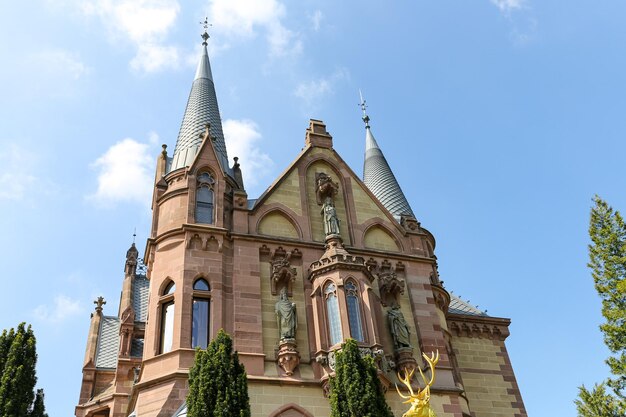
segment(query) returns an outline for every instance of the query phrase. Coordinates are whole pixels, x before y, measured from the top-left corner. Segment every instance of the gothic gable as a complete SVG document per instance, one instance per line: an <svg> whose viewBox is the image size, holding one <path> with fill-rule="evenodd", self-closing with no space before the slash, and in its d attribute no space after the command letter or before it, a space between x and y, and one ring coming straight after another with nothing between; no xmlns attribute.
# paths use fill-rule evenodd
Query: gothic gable
<svg viewBox="0 0 626 417"><path fill-rule="evenodd" d="M345 244L350 246L398 252L402 250L403 228L373 195L354 172L337 153L332 147L332 142L323 125L323 140L311 139L312 131L319 131L321 122L311 120L311 126L307 132L307 145L303 151L289 167L256 202L251 212L249 229L259 234L301 239L307 241L324 242L325 234L321 211L323 203L319 197L317 189L320 176L326 176L336 186L334 201L341 236Z"/></svg>

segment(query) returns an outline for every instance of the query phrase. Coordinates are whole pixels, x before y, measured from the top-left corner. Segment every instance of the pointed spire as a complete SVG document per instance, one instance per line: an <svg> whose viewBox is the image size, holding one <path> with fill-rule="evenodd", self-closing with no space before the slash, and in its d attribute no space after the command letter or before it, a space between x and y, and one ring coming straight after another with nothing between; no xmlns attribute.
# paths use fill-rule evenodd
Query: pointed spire
<svg viewBox="0 0 626 417"><path fill-rule="evenodd" d="M210 123L210 134L216 151L221 160L222 167L229 172L228 160L220 116L207 47L208 34L207 29L209 25L206 19L203 23L205 31L201 36L203 40L202 51L194 79L173 156L170 170L174 170L191 165L201 144L206 125Z"/></svg>
<svg viewBox="0 0 626 417"><path fill-rule="evenodd" d="M399 219L401 215L406 214L414 215L412 210L393 173L373 135L369 123L370 119L366 112L366 103L361 94L361 101L360 106L363 112L363 119L366 131L364 168L363 177L364 183L389 212Z"/></svg>

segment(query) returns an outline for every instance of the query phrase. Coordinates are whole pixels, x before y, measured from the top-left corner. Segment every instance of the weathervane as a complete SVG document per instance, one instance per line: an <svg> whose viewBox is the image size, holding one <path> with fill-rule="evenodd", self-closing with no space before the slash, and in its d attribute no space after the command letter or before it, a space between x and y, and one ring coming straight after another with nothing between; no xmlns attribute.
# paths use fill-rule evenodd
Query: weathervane
<svg viewBox="0 0 626 417"><path fill-rule="evenodd" d="M200 24L203 25L204 31L204 33L200 36L203 38L203 42L202 44L206 46L207 45L207 41L210 37L207 30L209 26L212 26L212 24L209 24L208 21L208 17L205 17L205 19L202 23L201 21Z"/></svg>
<svg viewBox="0 0 626 417"><path fill-rule="evenodd" d="M369 117L366 113L366 109L367 107L366 102L363 97L361 90L359 88L360 101L359 106L360 104L361 109L363 112L363 116L362 118L365 123L367 129L368 127L369 129L369 122L370 118Z"/></svg>

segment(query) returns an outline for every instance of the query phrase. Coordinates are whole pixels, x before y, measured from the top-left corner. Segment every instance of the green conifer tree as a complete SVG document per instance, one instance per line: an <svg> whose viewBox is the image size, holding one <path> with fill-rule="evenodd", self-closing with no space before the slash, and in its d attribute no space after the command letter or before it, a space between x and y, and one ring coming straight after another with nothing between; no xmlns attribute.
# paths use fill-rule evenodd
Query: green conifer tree
<svg viewBox="0 0 626 417"><path fill-rule="evenodd" d="M187 399L188 417L251 417L245 369L239 361L237 352L233 352L232 339L221 329L215 338L209 345L206 350L197 349L194 367L190 368L189 389Z"/></svg>
<svg viewBox="0 0 626 417"><path fill-rule="evenodd" d="M44 398L44 393L43 389L38 389L35 396L35 399L32 410L29 417L48 417L48 415L45 411Z"/></svg>
<svg viewBox="0 0 626 417"><path fill-rule="evenodd" d="M604 335L604 341L613 355L606 360L614 377L606 380L606 385L613 389L613 394L606 392L604 383L596 386L590 391L583 386L579 388L579 398L576 402L579 416L587 417L626 416L626 400L623 392L626 387L626 224L618 211L614 211L601 197L595 196L590 218L589 234L591 239L589 247L590 261L588 265L591 269L595 287L602 300L602 314L607 321L599 327Z"/></svg>
<svg viewBox="0 0 626 417"><path fill-rule="evenodd" d="M2 375L0 379L0 416L5 417L27 416L30 412L33 401L35 396L33 391L37 380L35 372L35 367L37 358L35 345L36 341L31 326L25 327L25 323L20 323L14 334L13 339L8 350L2 371ZM11 332L8 331L6 339L8 339ZM3 340L4 344L8 340Z"/></svg>
<svg viewBox="0 0 626 417"><path fill-rule="evenodd" d="M376 365L371 357L362 357L356 341L349 338L342 346L341 351L336 352L335 367L335 376L330 379L330 393L331 417L394 417L385 400Z"/></svg>
<svg viewBox="0 0 626 417"><path fill-rule="evenodd" d="M12 327L10 330L4 330L0 336L0 373L4 370L9 350L13 341L15 337L15 331Z"/></svg>

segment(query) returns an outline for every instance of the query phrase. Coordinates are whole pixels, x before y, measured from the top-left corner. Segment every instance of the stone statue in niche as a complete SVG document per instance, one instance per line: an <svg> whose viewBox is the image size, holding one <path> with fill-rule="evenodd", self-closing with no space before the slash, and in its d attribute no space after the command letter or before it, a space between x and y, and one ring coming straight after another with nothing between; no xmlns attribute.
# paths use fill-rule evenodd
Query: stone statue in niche
<svg viewBox="0 0 626 417"><path fill-rule="evenodd" d="M287 288L285 285L280 292L279 299L275 305L275 310L279 332L279 338L281 341L296 338L297 321L296 304L290 301L287 294Z"/></svg>
<svg viewBox="0 0 626 417"><path fill-rule="evenodd" d="M392 334L395 349L398 349L410 347L410 331L407 323L401 311L400 307L396 302L388 311L388 317L389 327Z"/></svg>
<svg viewBox="0 0 626 417"><path fill-rule="evenodd" d="M324 221L324 228L326 236L331 235L340 235L339 225L339 221L333 201L331 197L326 197L321 211Z"/></svg>

